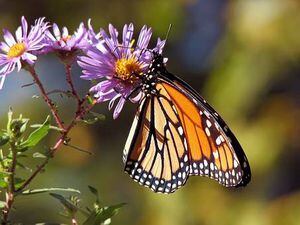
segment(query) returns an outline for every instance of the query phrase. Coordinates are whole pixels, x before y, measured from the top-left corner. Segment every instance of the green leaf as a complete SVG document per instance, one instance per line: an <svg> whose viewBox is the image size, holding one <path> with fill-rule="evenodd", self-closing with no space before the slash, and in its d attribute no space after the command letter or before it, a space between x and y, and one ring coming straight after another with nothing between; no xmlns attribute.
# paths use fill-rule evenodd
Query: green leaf
<svg viewBox="0 0 300 225"><path fill-rule="evenodd" d="M90 215L87 220L82 224L85 225L94 225L103 223L118 213L119 209L125 205L125 203L120 203L122 204L119 204L107 207L102 208L99 210L98 211L94 210Z"/></svg>
<svg viewBox="0 0 300 225"><path fill-rule="evenodd" d="M9 130L12 135L17 138L20 138L25 131L27 126L27 124L29 120L30 119L26 119L22 118L22 115L19 115L21 116L17 119L12 119L12 121L11 121Z"/></svg>
<svg viewBox="0 0 300 225"><path fill-rule="evenodd" d="M8 131L10 131L11 124L13 112L12 113L12 109L10 106L8 114L7 130Z"/></svg>
<svg viewBox="0 0 300 225"><path fill-rule="evenodd" d="M1 165L4 159L3 151L4 150L0 149L0 159Z"/></svg>
<svg viewBox="0 0 300 225"><path fill-rule="evenodd" d="M54 193L50 193L50 197L51 196L56 199L59 200L62 205L70 212L74 213L78 211L80 209L68 199L67 199L63 196L59 194Z"/></svg>
<svg viewBox="0 0 300 225"><path fill-rule="evenodd" d="M8 187L8 183L3 179L0 179L0 188L4 188L3 189Z"/></svg>
<svg viewBox="0 0 300 225"><path fill-rule="evenodd" d="M14 181L15 187L15 189L17 189L21 187L25 181L25 180L21 178L15 177Z"/></svg>
<svg viewBox="0 0 300 225"><path fill-rule="evenodd" d="M101 114L96 112L90 111L90 112L94 117L98 118L99 122L100 121L106 120L104 119L106 118L104 114Z"/></svg>
<svg viewBox="0 0 300 225"><path fill-rule="evenodd" d="M0 209L1 209L5 208L6 204L4 201L0 201Z"/></svg>
<svg viewBox="0 0 300 225"><path fill-rule="evenodd" d="M64 131L64 130L58 127L50 125L49 128L51 130L59 131L60 132ZM33 128L39 128L43 126L43 124L34 124L29 127Z"/></svg>
<svg viewBox="0 0 300 225"><path fill-rule="evenodd" d="M21 168L30 172L32 172L32 169L26 166L19 162L16 163L18 167L19 166Z"/></svg>
<svg viewBox="0 0 300 225"><path fill-rule="evenodd" d="M0 146L2 146L6 144L6 142L7 144L10 138L9 135L5 133L1 133L0 136Z"/></svg>
<svg viewBox="0 0 300 225"><path fill-rule="evenodd" d="M96 199L96 205L98 205L100 201L99 198L99 193L97 189L89 185L88 186L88 187L91 193L95 195Z"/></svg>
<svg viewBox="0 0 300 225"><path fill-rule="evenodd" d="M92 194L93 193L97 198L99 196L98 191L97 189L89 185L88 186L88 187Z"/></svg>
<svg viewBox="0 0 300 225"><path fill-rule="evenodd" d="M93 124L97 122L105 120L105 115L90 111L90 113L92 116L92 118L84 119L81 121L83 122L90 125L91 124Z"/></svg>
<svg viewBox="0 0 300 225"><path fill-rule="evenodd" d="M94 100L93 99L91 96L87 96L87 99L88 103L92 105Z"/></svg>
<svg viewBox="0 0 300 225"><path fill-rule="evenodd" d="M48 157L43 154L38 152L34 152L36 153L33 153L33 158L46 158Z"/></svg>
<svg viewBox="0 0 300 225"><path fill-rule="evenodd" d="M48 116L42 126L37 129L30 134L27 140L21 143L18 148L21 149L34 147L36 145L47 135L50 128L50 117Z"/></svg>
<svg viewBox="0 0 300 225"><path fill-rule="evenodd" d="M94 117L95 118L83 119L81 121L89 125L95 124L95 123L99 121L98 118Z"/></svg>
<svg viewBox="0 0 300 225"><path fill-rule="evenodd" d="M80 191L75 189L69 188L44 188L40 189L29 189L22 192L22 195L28 195L44 193L54 191L55 191L72 192L80 194Z"/></svg>

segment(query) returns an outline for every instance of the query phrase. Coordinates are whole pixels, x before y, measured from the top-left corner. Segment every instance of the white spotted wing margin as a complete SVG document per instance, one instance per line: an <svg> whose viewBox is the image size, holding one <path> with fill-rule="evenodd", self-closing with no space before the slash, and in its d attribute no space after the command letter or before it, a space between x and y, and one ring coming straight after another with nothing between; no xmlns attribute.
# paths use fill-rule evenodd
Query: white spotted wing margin
<svg viewBox="0 0 300 225"><path fill-rule="evenodd" d="M215 151L211 158L203 159L202 162L194 162L190 159L191 166L190 171L190 175L198 175L211 177L216 180L221 184L228 187L232 186L236 187L245 186L251 181L251 172L248 160L240 144L235 136L228 126L215 110L189 85L178 77L170 73L166 70L162 70L160 79L175 88L189 98L193 102L199 107L200 114L203 113L203 125L209 129L209 132L218 147L223 148L226 143L230 148L233 154L234 160L234 169L231 171L219 171L218 175L215 165L210 163L215 160L216 154L219 154L219 151Z"/></svg>
<svg viewBox="0 0 300 225"><path fill-rule="evenodd" d="M129 174L135 181L155 192L164 193L172 193L185 184L189 176L189 170L188 151L184 134L180 131L182 127L180 120L175 108L170 100L159 94L146 97L142 100L136 114L124 149L123 158L125 166L125 172Z"/></svg>

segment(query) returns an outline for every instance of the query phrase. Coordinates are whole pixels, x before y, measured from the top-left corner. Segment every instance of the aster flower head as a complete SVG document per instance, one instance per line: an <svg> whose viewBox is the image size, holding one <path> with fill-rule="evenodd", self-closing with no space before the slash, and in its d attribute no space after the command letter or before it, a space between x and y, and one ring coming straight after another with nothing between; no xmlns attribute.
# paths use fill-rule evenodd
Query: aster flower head
<svg viewBox="0 0 300 225"><path fill-rule="evenodd" d="M118 32L112 25L109 25L109 35L102 29L100 30L101 40L95 45L90 47L86 52L86 56L79 57L78 63L83 69L81 78L89 80L101 80L97 85L93 86L90 90L94 95L98 102L110 101L109 104L109 109L112 109L116 101L117 103L113 114L113 118L117 118L123 107L126 99L136 102L140 100L142 93L139 91L135 92L139 86L141 81L140 76L146 73L153 56L152 51L161 53L165 44L165 40L158 39L155 48L149 49L148 47L152 34L152 30L145 25L141 30L135 46L133 37L134 29L133 24L126 24L123 29L122 39L119 43Z"/></svg>
<svg viewBox="0 0 300 225"><path fill-rule="evenodd" d="M87 38L87 30L82 22L80 24L77 30L72 34L70 34L67 28L63 27L61 31L56 23L54 23L52 27L53 29L53 34L48 30L46 33L46 42L48 46L49 51L68 52L74 52L78 50L85 49L88 45L89 44Z"/></svg>
<svg viewBox="0 0 300 225"><path fill-rule="evenodd" d="M37 57L36 51L41 49L46 45L43 43L45 32L49 26L44 21L45 18L40 18L36 20L34 25L30 28L28 33L28 24L24 16L21 19L21 26L18 27L15 33L15 37L6 29L3 30L4 34L3 37L5 41L0 43L0 89L2 89L3 85L6 75L10 73L17 67L18 72L22 67L22 63L27 63L31 66L36 61Z"/></svg>

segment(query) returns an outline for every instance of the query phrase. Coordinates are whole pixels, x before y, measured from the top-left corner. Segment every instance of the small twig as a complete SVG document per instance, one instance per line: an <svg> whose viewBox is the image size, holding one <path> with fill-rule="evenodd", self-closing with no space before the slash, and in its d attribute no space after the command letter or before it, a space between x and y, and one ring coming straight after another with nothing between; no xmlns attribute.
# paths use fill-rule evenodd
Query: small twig
<svg viewBox="0 0 300 225"><path fill-rule="evenodd" d="M35 82L30 83L26 84L25 84L20 87L23 88L31 86L35 84Z"/></svg>
<svg viewBox="0 0 300 225"><path fill-rule="evenodd" d="M94 155L94 153L83 149L79 147L72 145L68 143L65 143L65 145L78 151L81 152L85 153L89 155Z"/></svg>
<svg viewBox="0 0 300 225"><path fill-rule="evenodd" d="M48 96L35 70L32 66L28 66L27 69L29 71L35 82L39 88L42 95L45 101L49 107L54 117L56 122L59 127L59 128L64 129L64 127L63 123L60 118L58 114L58 112L55 105L52 101Z"/></svg>
<svg viewBox="0 0 300 225"><path fill-rule="evenodd" d="M72 95L76 98L77 102L78 105L80 106L82 102L82 101L77 92L74 86L74 84L72 78L71 69L71 65L67 64L65 65L66 73L66 80L70 87Z"/></svg>
<svg viewBox="0 0 300 225"><path fill-rule="evenodd" d="M69 97L71 96L71 93L70 92L57 89L47 92L47 95L55 94L59 93L57 94L63 94Z"/></svg>

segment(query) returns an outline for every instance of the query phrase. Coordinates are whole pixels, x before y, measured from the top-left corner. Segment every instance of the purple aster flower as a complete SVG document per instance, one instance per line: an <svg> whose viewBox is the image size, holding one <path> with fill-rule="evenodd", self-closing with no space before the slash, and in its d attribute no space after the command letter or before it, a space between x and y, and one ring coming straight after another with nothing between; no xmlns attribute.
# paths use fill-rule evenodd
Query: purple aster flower
<svg viewBox="0 0 300 225"><path fill-rule="evenodd" d="M80 23L80 24L77 30L71 35L66 27L63 27L61 32L56 22L55 24L54 22L53 26L53 34L49 31L46 32L46 38L45 42L47 43L49 51L69 52L74 51L81 50L87 48L89 44L87 37L87 31L83 23Z"/></svg>
<svg viewBox="0 0 300 225"><path fill-rule="evenodd" d="M140 86L141 79L136 75L141 75L146 72L152 59L152 51L161 53L165 43L165 40L158 39L156 47L152 49L148 49L148 45L150 41L152 34L151 28L144 26L141 30L135 46L133 36L134 28L133 23L129 25L125 25L123 29L122 41L120 44L118 38L118 31L111 25L109 25L109 36L102 28L100 31L101 39L98 43L91 47L86 52L86 56L79 57L78 63L83 69L81 78L91 80L100 79L101 81L90 90L94 95L98 102L110 101L109 106L111 110L117 101L113 116L114 119L118 117L125 103L126 99L136 102L139 101L142 96L142 92L138 91L134 91Z"/></svg>
<svg viewBox="0 0 300 225"><path fill-rule="evenodd" d="M88 22L88 39L91 44L97 44L100 40L100 36L101 38L100 31L99 33L95 33L95 32L91 24L91 19L89 19Z"/></svg>
<svg viewBox="0 0 300 225"><path fill-rule="evenodd" d="M44 47L43 39L44 39L45 32L48 28L48 23L45 23L43 18L36 20L34 26L31 27L28 34L28 24L25 18L23 16L21 19L21 26L16 29L15 35L16 39L8 30L4 29L4 42L0 42L0 49L2 53L0 53L0 67L2 67L0 70L0 89L2 89L3 85L6 75L10 73L17 67L19 72L22 67L22 63L27 63L31 65L36 61L37 57L34 53Z"/></svg>

